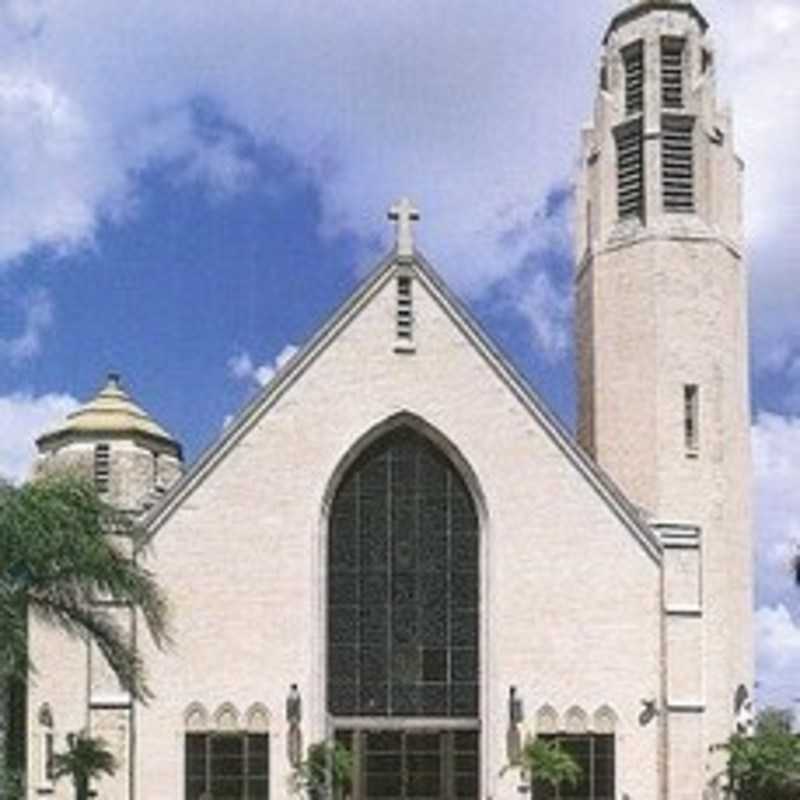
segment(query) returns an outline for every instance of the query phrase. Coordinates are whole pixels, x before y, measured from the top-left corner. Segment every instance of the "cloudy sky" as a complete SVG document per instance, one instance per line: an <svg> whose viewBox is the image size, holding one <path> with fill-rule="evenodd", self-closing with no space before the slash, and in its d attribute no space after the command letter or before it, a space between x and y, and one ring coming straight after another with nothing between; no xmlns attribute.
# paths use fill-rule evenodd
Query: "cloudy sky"
<svg viewBox="0 0 800 800"><path fill-rule="evenodd" d="M120 371L139 400L184 443L190 460L215 439L224 423L318 326L390 244L385 208L400 194L410 194L424 212L418 235L422 249L551 406L570 426L574 421L569 252L570 195L580 126L589 116L600 39L610 15L624 0L379 0L227 0L224 4L194 0L141 0L121 6L102 0L0 0L0 473L18 481L30 466L33 436L94 392L110 367ZM752 274L753 428L758 538L759 683L762 701L792 705L800 692L800 591L793 588L787 564L800 534L800 287L792 254L800 252L796 177L800 172L800 5L794 0L706 0L700 4L715 25L722 96L735 104L738 148L747 162L748 249Z"/></svg>

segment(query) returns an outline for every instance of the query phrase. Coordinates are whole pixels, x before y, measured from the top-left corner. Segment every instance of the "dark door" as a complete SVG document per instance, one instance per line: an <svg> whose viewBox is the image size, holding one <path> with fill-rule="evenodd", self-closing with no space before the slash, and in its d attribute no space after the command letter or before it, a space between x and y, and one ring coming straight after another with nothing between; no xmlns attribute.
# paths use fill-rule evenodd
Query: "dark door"
<svg viewBox="0 0 800 800"><path fill-rule="evenodd" d="M478 800L479 738L477 731L377 730L357 732L340 731L339 740L348 743L353 752L354 764L353 800Z"/></svg>

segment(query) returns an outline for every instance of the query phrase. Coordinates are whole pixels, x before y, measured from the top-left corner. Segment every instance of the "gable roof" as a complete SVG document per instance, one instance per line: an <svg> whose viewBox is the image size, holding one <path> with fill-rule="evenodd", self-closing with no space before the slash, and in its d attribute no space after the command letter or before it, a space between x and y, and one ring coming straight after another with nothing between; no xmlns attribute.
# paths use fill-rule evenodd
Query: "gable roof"
<svg viewBox="0 0 800 800"><path fill-rule="evenodd" d="M381 261L319 330L245 407L214 444L204 451L191 468L143 520L151 538L193 490L295 382L303 375L326 348L393 276L398 265L412 268L417 278L424 284L446 314L506 386L523 405L564 455L634 536L653 561L660 561L662 549L659 540L618 486L579 446L568 431L485 332L460 300L454 295L424 256L416 249L412 258L400 256L393 250Z"/></svg>

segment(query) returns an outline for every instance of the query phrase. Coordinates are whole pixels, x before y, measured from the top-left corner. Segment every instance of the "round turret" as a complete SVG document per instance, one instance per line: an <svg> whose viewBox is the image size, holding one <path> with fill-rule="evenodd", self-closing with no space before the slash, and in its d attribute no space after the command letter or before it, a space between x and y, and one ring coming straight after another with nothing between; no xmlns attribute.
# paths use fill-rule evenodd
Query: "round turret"
<svg viewBox="0 0 800 800"><path fill-rule="evenodd" d="M139 511L147 508L177 480L182 470L182 449L180 443L151 417L122 387L119 375L111 373L102 389L88 402L69 415L63 424L41 435L36 442L40 455L36 468L36 475L46 475L57 471L74 470L93 479L98 490L110 503L124 510Z"/></svg>

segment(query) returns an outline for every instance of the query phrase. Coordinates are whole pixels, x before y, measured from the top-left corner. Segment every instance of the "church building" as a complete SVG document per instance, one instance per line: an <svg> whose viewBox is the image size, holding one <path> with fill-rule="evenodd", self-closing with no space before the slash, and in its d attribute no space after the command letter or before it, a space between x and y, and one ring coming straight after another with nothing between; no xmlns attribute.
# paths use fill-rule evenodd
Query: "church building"
<svg viewBox="0 0 800 800"><path fill-rule="evenodd" d="M131 702L94 650L34 624L30 632L31 657L41 670L31 677L28 699L27 798L71 798L69 782L51 780L50 753L64 749L65 734L85 728L106 741L121 767L94 787L102 800L289 800L295 768L312 743L337 740L353 754L352 800L510 800L531 792L530 777L512 765L527 736L559 741L583 769L578 787L552 790L534 783L534 800L698 800L720 796L714 780L723 764L716 747L747 721L753 684L747 292L741 213L742 164L733 150L732 119L715 97L715 56L703 13L685 0L630 0L611 21L603 41L593 119L584 129L576 194L575 295L579 409L577 438L566 430L476 323L413 242L417 212L407 199L392 207L396 244L345 302L193 465L183 466L181 445L135 402L115 375L86 406L39 439L38 475L72 464L92 476L107 500L141 517L150 537L145 558L171 601L173 646L160 653L142 633L137 640L155 698L147 705ZM138 637L129 609L114 610Z"/></svg>

